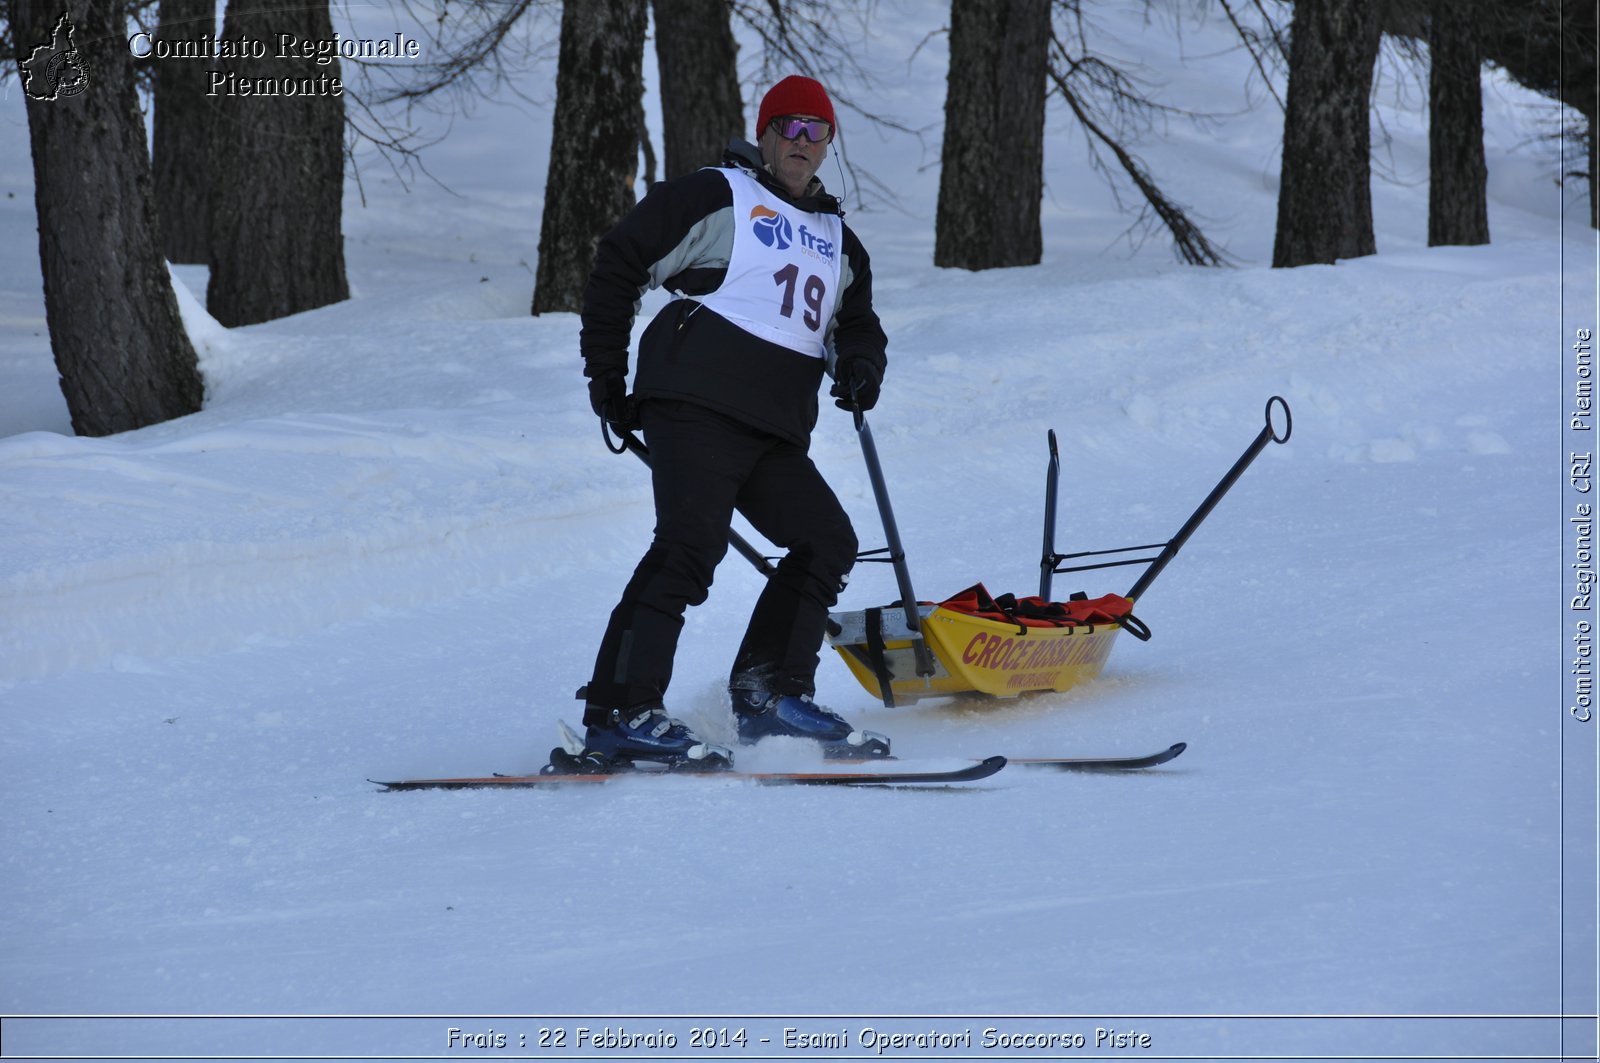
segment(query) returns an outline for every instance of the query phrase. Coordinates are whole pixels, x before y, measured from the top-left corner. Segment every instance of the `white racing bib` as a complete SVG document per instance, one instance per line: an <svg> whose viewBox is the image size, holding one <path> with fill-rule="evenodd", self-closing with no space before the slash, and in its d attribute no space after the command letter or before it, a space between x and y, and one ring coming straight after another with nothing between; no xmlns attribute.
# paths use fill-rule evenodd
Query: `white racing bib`
<svg viewBox="0 0 1600 1063"><path fill-rule="evenodd" d="M699 301L749 333L805 355L821 359L825 357L824 340L837 303L843 228L840 216L800 211L763 188L756 180L738 169L721 169L732 189L734 234L725 281L715 292L699 297Z"/></svg>

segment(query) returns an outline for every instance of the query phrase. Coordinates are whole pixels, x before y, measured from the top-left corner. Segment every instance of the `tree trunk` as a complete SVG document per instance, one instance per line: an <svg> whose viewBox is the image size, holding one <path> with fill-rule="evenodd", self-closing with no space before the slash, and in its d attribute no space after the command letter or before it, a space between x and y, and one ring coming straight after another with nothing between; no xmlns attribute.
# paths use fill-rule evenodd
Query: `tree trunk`
<svg viewBox="0 0 1600 1063"><path fill-rule="evenodd" d="M952 0L949 41L950 53L933 264L972 270L1038 264L1043 253L1039 216L1043 184L1043 140L1050 19L1050 0Z"/></svg>
<svg viewBox="0 0 1600 1063"><path fill-rule="evenodd" d="M1462 0L1432 0L1429 34L1430 58L1429 196L1428 245L1481 245L1489 242L1486 196L1487 172L1484 155L1480 52L1475 27L1477 16L1470 5L1463 6Z"/></svg>
<svg viewBox="0 0 1600 1063"><path fill-rule="evenodd" d="M157 59L153 60L154 92L152 154L155 193L166 259L175 263L207 263L209 259L207 232L209 105L205 90L211 62L187 59ZM201 41L215 36L214 0L160 0L157 40L208 54L210 45Z"/></svg>
<svg viewBox="0 0 1600 1063"><path fill-rule="evenodd" d="M115 0L12 0L7 17L24 71L46 312L52 348L75 432L100 436L133 429L198 411L204 393L195 353L186 334L159 245L147 144L135 89L124 4Z"/></svg>
<svg viewBox="0 0 1600 1063"><path fill-rule="evenodd" d="M1594 116L1588 116L1586 121L1585 140L1587 151L1588 186L1590 195L1590 209L1591 227L1600 230L1600 133Z"/></svg>
<svg viewBox="0 0 1600 1063"><path fill-rule="evenodd" d="M531 313L578 312L598 241L633 205L638 150L638 109L642 86L642 59L647 17L646 0L567 0L562 9L554 125Z"/></svg>
<svg viewBox="0 0 1600 1063"><path fill-rule="evenodd" d="M309 58L278 58L277 35L288 33L308 42L332 39L333 31L327 0L288 5L268 0L229 0L223 37L264 42L264 57L222 58L213 77L212 174L209 203L210 279L207 295L208 310L228 327L270 320L348 299L342 231L344 102L338 57L323 66Z"/></svg>
<svg viewBox="0 0 1600 1063"><path fill-rule="evenodd" d="M719 163L729 138L745 135L742 99L737 74L737 47L731 30L729 0L652 0L660 93L664 124L663 168L666 179Z"/></svg>
<svg viewBox="0 0 1600 1063"><path fill-rule="evenodd" d="M1591 226L1600 228L1600 200L1595 196L1597 171L1593 136L1600 119L1600 71L1596 71L1600 52L1597 32L1600 28L1600 10L1595 3L1578 0L1503 0L1477 8L1482 17L1476 25L1483 57L1503 69L1522 85L1574 108L1584 119L1583 127L1568 125L1568 137L1585 140L1583 147L1588 158ZM1563 180L1576 174L1563 172Z"/></svg>
<svg viewBox="0 0 1600 1063"><path fill-rule="evenodd" d="M1295 0L1291 26L1290 67L1273 267L1289 267L1363 256L1376 252L1371 210L1369 96L1380 37L1379 0Z"/></svg>

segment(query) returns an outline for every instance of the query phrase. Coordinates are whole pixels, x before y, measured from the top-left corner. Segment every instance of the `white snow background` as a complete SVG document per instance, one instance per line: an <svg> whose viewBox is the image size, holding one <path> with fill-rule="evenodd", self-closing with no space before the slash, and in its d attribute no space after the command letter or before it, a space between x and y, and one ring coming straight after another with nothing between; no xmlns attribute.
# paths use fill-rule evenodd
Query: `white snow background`
<svg viewBox="0 0 1600 1063"><path fill-rule="evenodd" d="M44 324L26 120L14 77L0 110L0 567L0 1011L7 1015L1068 1016L1050 1028L1176 1027L1143 1056L1556 1053L1556 1025L1513 1021L1267 1022L1228 1015L1556 1015L1595 986L1561 951L1593 940L1592 904L1562 907L1562 868L1593 865L1592 841L1561 839L1565 663L1560 545L1567 304L1591 308L1596 276L1583 187L1558 188L1557 108L1490 73L1484 77L1492 245L1427 249L1426 90L1388 63L1377 93L1376 256L1327 267L1269 270L1282 119L1220 15L1173 3L1096 6L1118 56L1141 67L1165 101L1215 116L1147 130L1136 151L1238 262L1225 270L1178 266L1162 234L1133 245L1064 108L1049 112L1042 265L974 273L931 266L946 60L943 4L878 4L861 55L880 81L852 90L921 138L840 111L849 156L899 196L866 203L831 161L822 171L872 255L891 366L872 422L921 598L943 598L980 579L994 592L1036 589L1047 428L1062 437L1061 549L1105 548L1168 538L1256 434L1271 394L1293 406L1293 441L1267 450L1138 606L1154 640L1121 640L1102 679L1066 694L883 708L825 651L818 697L914 758L1145 753L1185 739L1189 752L1160 771L1114 777L1008 771L959 792L774 789L721 780L629 780L582 791L380 793L368 778L531 771L543 763L653 520L645 470L604 450L579 369L576 315L528 316L547 163L553 62L523 70L528 100L481 101L423 158L442 182L404 185L371 156L345 202L350 301L255 327L222 329L203 311L204 267L173 270L208 388L203 413L111 439L72 438ZM442 1055L448 1022L289 1024L276 1042L259 1028L11 1021L7 1051L227 1055L242 1037L255 1052ZM689 613L670 706L711 738L733 737L721 684L760 578L731 554L706 605ZM870 547L883 538L849 417L826 403L812 449ZM842 604L861 609L896 597L888 566L860 565ZM1127 569L1056 579L1057 594L1126 590ZM810 751L776 743L744 757L763 767L814 764ZM361 36L391 29L382 9L356 9Z"/></svg>

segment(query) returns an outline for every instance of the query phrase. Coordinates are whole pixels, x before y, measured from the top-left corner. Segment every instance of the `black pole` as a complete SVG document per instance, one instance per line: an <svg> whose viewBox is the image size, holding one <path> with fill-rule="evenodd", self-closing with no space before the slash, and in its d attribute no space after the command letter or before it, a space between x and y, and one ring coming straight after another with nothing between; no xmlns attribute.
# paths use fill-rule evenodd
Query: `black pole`
<svg viewBox="0 0 1600 1063"><path fill-rule="evenodd" d="M776 567L747 541L730 527L728 534L730 546L754 566L761 575L770 578L776 574ZM622 428L618 433L624 448L639 458L646 466L650 467L650 453L646 445L633 432Z"/></svg>
<svg viewBox="0 0 1600 1063"><path fill-rule="evenodd" d="M1279 396L1274 396L1266 402L1265 425L1252 443L1155 559L1141 577L1125 595L1128 599L1137 601L1159 574L1176 555L1189 538L1268 443L1286 443L1292 432L1292 418L1287 402ZM1282 435L1278 434L1273 425L1273 404L1281 406L1285 423Z"/></svg>
<svg viewBox="0 0 1600 1063"><path fill-rule="evenodd" d="M1047 485L1044 508L1043 549L1040 565L1040 597L1047 602L1051 600L1052 583L1057 559L1055 552L1055 536L1059 471L1059 456L1055 432L1052 428L1048 433L1049 462L1047 468Z"/></svg>
<svg viewBox="0 0 1600 1063"><path fill-rule="evenodd" d="M919 604L913 590L907 563L872 434L862 411L858 405L853 411L855 425L888 544L901 598L906 626L915 636L912 641L919 676L926 677L936 674L932 654L921 633Z"/></svg>

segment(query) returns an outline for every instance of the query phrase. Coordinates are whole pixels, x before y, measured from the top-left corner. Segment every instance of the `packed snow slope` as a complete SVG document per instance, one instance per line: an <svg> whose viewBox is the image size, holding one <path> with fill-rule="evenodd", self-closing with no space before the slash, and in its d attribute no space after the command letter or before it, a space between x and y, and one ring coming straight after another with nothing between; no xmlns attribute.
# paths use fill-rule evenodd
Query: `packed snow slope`
<svg viewBox="0 0 1600 1063"><path fill-rule="evenodd" d="M443 182L405 185L370 158L344 216L351 300L252 328L222 329L203 311L204 267L176 267L175 286L207 380L207 407L195 416L105 440L71 437L45 334L25 117L14 79L0 107L0 815L0 1013L1549 1014L1562 1010L1562 948L1594 930L1562 909L1562 865L1593 864L1593 848L1562 846L1561 424L1562 304L1592 299L1595 266L1580 193L1557 187L1550 105L1485 75L1492 245L1427 249L1425 92L1385 68L1374 197L1379 254L1333 266L1269 270L1281 117L1222 22L1166 8L1098 16L1171 103L1215 116L1146 132L1138 153L1237 261L1226 270L1179 267L1159 234L1135 246L1066 114L1050 112L1042 264L973 274L930 266L946 56L938 5L881 4L863 55L882 83L856 89L920 137L840 115L849 157L889 189L849 213L873 260L892 364L872 422L921 598L943 598L981 579L993 592L1036 588L1047 428L1063 447L1060 549L1100 549L1168 538L1258 431L1269 395L1293 406L1294 438L1264 454L1138 606L1154 640L1120 642L1102 679L1067 694L883 708L826 658L818 696L912 758L1145 753L1185 739L1191 749L1167 769L1128 778L1007 772L961 792L775 790L707 780L626 781L595 790L381 794L365 779L537 769L585 678L607 613L651 534L645 470L603 449L581 379L575 315L528 316L547 157L548 99L482 101L424 159ZM670 706L712 738L733 737L721 684L760 578L731 555L685 630ZM882 539L849 417L825 404L813 451L870 546ZM856 609L895 598L887 566L860 566L843 602ZM1056 579L1057 594L1127 590L1124 569ZM777 743L744 756L752 766L810 765L811 752ZM1479 1051L1555 1051L1495 1027ZM1443 1043L1427 1023L1393 1042L1398 1053ZM1593 968L1565 975L1569 999L1593 999ZM854 182L829 163L821 176L861 205Z"/></svg>

